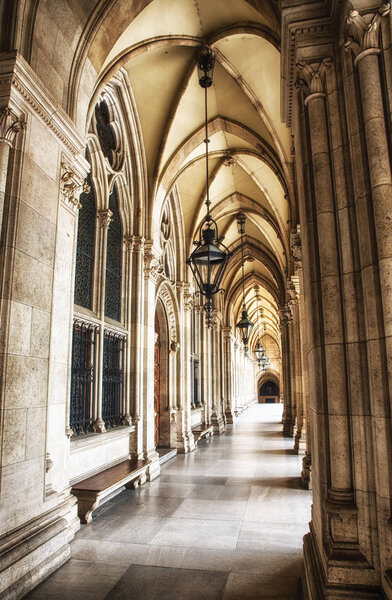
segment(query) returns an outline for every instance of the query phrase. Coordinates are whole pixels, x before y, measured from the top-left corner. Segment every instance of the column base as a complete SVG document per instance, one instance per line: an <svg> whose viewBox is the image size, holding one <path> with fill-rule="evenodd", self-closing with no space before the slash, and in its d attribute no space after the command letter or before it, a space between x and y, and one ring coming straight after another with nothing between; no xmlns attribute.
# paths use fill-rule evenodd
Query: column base
<svg viewBox="0 0 392 600"><path fill-rule="evenodd" d="M292 438L294 433L294 428L293 424L291 420L288 419L283 422L283 436Z"/></svg>
<svg viewBox="0 0 392 600"><path fill-rule="evenodd" d="M191 431L180 435L177 439L176 446L178 454L183 454L194 451L196 448L196 446L193 433Z"/></svg>
<svg viewBox="0 0 392 600"><path fill-rule="evenodd" d="M310 452L305 452L305 456L302 460L302 468L301 475L302 485L304 489L308 489L310 490L312 489L311 466L311 456Z"/></svg>
<svg viewBox="0 0 392 600"><path fill-rule="evenodd" d="M218 415L213 414L211 418L211 423L213 426L214 433L215 435L219 435L224 432L225 427L224 422L224 421L221 415L217 416Z"/></svg>
<svg viewBox="0 0 392 600"><path fill-rule="evenodd" d="M303 588L304 600L380 600L383 596L380 588L377 584L377 573L366 561L359 552L351 555L331 557L326 562L321 560L311 528L311 532L304 536L304 565L302 586Z"/></svg>
<svg viewBox="0 0 392 600"><path fill-rule="evenodd" d="M235 416L234 412L230 409L228 410L226 410L225 415L227 424L233 424L235 420Z"/></svg>
<svg viewBox="0 0 392 600"><path fill-rule="evenodd" d="M80 522L77 516L77 506L75 497L70 495L56 507L42 514L0 538L0 571L1 575L0 592L0 599L17 600L23 597L70 558L70 549L69 542L73 539L76 532L80 527Z"/></svg>

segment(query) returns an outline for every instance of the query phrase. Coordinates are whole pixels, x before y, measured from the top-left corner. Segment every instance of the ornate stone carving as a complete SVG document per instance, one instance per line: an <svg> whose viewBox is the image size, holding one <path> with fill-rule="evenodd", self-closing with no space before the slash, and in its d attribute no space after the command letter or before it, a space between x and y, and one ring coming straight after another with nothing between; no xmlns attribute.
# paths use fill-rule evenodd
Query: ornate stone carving
<svg viewBox="0 0 392 600"><path fill-rule="evenodd" d="M301 241L300 226L298 226L296 231L291 233L290 238L290 245L291 253L294 263L294 267L296 274L302 267L302 246Z"/></svg>
<svg viewBox="0 0 392 600"><path fill-rule="evenodd" d="M17 133L23 129L26 125L25 121L19 118L12 110L7 107L2 107L4 108L0 108L0 141L7 143L11 147L12 147Z"/></svg>
<svg viewBox="0 0 392 600"><path fill-rule="evenodd" d="M169 338L171 342L177 342L177 334L176 315L174 306L172 298L166 284L163 284L159 290L159 295L165 307L168 322L169 332L170 333Z"/></svg>
<svg viewBox="0 0 392 600"><path fill-rule="evenodd" d="M60 187L61 197L64 203L74 209L79 209L81 205L79 198L81 193L90 193L90 187L85 178L83 181L73 168L62 161L61 166Z"/></svg>
<svg viewBox="0 0 392 600"><path fill-rule="evenodd" d="M227 167L232 167L236 164L237 160L235 156L230 154L229 154L223 158L223 165Z"/></svg>
<svg viewBox="0 0 392 600"><path fill-rule="evenodd" d="M281 332L282 332L284 328L290 325L291 325L293 319L291 310L289 305L287 304L280 308L279 309L280 326Z"/></svg>
<svg viewBox="0 0 392 600"><path fill-rule="evenodd" d="M109 226L112 220L112 216L113 214L111 210L109 209L102 209L97 211L97 216L99 224L99 226L103 229L108 229Z"/></svg>
<svg viewBox="0 0 392 600"><path fill-rule="evenodd" d="M326 69L330 67L332 63L332 58L326 57L318 63L308 63L304 61L297 62L297 77L296 86L298 90L302 90L307 98L314 94L320 95L325 93L325 86L324 82Z"/></svg>
<svg viewBox="0 0 392 600"><path fill-rule="evenodd" d="M160 247L156 246L150 241L145 242L144 262L144 271L146 279L150 279L156 283L159 277L159 276L163 274L163 268L161 262L162 250Z"/></svg>
<svg viewBox="0 0 392 600"><path fill-rule="evenodd" d="M381 18L388 15L390 11L390 3L383 3L376 12L362 15L356 10L351 10L346 17L347 29L347 38L344 44L346 51L352 51L357 58L364 50L375 49L379 50L379 34Z"/></svg>
<svg viewBox="0 0 392 600"><path fill-rule="evenodd" d="M135 244L135 237L133 236L127 236L123 238L124 248L125 246L126 251L131 252L134 250Z"/></svg>
<svg viewBox="0 0 392 600"><path fill-rule="evenodd" d="M170 343L170 353L173 354L174 354L179 350L180 346L179 342L175 340L172 340Z"/></svg>

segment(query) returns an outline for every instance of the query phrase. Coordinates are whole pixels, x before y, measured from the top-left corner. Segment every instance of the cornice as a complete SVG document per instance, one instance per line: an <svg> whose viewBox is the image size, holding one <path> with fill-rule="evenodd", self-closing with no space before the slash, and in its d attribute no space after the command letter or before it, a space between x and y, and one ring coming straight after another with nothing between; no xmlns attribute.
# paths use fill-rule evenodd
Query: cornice
<svg viewBox="0 0 392 600"><path fill-rule="evenodd" d="M18 106L20 110L32 112L49 127L53 134L58 138L64 149L74 157L83 151L86 142L83 136L77 131L74 123L61 107L55 105L48 97L47 91L35 74L33 70L23 57L15 51L2 57L0 64L0 106L10 104Z"/></svg>

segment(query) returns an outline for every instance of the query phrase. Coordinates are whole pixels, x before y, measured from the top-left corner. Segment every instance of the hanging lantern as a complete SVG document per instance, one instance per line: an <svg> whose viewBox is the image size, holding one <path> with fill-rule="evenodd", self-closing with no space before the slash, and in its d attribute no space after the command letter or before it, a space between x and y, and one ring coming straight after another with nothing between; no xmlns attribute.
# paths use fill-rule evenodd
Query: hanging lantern
<svg viewBox="0 0 392 600"><path fill-rule="evenodd" d="M242 280L243 302L243 306L242 313L240 321L235 325L239 330L241 339L244 345L245 353L247 355L248 347L248 343L250 332L254 324L249 319L246 307L245 296L245 286L244 263L244 250L243 237L245 230L245 223L246 217L244 213L238 213L236 218L237 218L238 231L241 235L242 268Z"/></svg>
<svg viewBox="0 0 392 600"><path fill-rule="evenodd" d="M198 240L194 242L195 248L186 262L191 268L198 290L207 299L204 305L207 315L207 325L211 325L211 315L214 308L213 298L221 289L221 283L229 260L232 254L219 238L218 226L210 214L209 181L208 150L209 141L208 136L207 101L207 90L212 84L212 80L215 56L211 48L205 47L200 50L197 59L197 67L200 86L205 90L205 141L206 147L206 202L207 212L199 228Z"/></svg>

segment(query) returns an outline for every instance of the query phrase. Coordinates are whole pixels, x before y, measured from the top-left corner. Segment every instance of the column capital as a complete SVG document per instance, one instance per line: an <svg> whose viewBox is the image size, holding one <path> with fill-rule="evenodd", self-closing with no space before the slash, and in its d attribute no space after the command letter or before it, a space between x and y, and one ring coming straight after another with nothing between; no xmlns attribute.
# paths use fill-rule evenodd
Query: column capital
<svg viewBox="0 0 392 600"><path fill-rule="evenodd" d="M97 217L99 225L102 229L108 229L110 224L112 220L113 212L109 209L101 209L97 211Z"/></svg>
<svg viewBox="0 0 392 600"><path fill-rule="evenodd" d="M357 10L351 10L346 16L346 38L344 42L344 47L347 52L352 51L355 57L355 65L366 55L380 52L380 35L379 35L381 19L390 13L390 3L383 3L376 11L368 12L362 12L362 14Z"/></svg>
<svg viewBox="0 0 392 600"><path fill-rule="evenodd" d="M305 98L305 106L310 101L318 97L324 97L326 92L325 81L325 74L327 70L332 64L332 60L329 56L324 58L316 62L312 58L310 62L302 60L297 63L297 77L295 85L298 91L303 91Z"/></svg>
<svg viewBox="0 0 392 600"><path fill-rule="evenodd" d="M74 161L72 165L64 161L61 162L60 189L61 198L64 204L75 211L81 208L80 195L82 193L88 194L91 188L86 178L90 166L84 159L82 160Z"/></svg>
<svg viewBox="0 0 392 600"><path fill-rule="evenodd" d="M2 107L0 110L0 141L5 143L12 147L16 136L18 132L25 128L26 122L21 118L16 115L10 108L6 107Z"/></svg>
<svg viewBox="0 0 392 600"><path fill-rule="evenodd" d="M162 260L163 251L161 247L155 244L155 242L151 240L146 240L144 244L144 271L146 279L151 279L155 283L157 283L159 276L163 274Z"/></svg>

